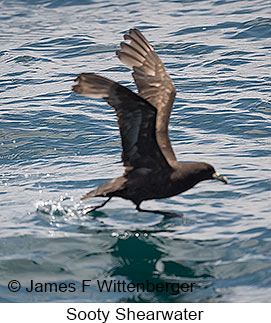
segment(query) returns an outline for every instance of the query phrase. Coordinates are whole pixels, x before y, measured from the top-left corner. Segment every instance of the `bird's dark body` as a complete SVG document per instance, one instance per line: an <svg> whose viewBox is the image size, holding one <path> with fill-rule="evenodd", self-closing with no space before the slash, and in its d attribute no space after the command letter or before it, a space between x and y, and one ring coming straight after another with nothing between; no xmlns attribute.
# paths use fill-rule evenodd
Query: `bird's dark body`
<svg viewBox="0 0 271 323"><path fill-rule="evenodd" d="M130 200L136 204L137 210L151 212L147 210L142 210L139 205L145 200L167 198L184 192L203 180L217 179L225 183L227 182L226 178L219 175L210 164L202 162L194 162L190 163L178 162L171 145L168 134L168 123L176 92L174 84L166 71L162 62L152 47L138 29L132 29L124 36L124 40L131 40L130 44L121 42L121 50L116 52L120 60L127 66L133 69L132 74L139 92L137 94L116 82L92 73L83 73L75 80L79 82L73 87L74 91L86 96L94 98L102 98L115 109L118 120L122 144L122 160L125 167L124 175L100 186L96 189L86 194L82 199L101 196L110 198L101 205L91 210L104 206L111 197L120 197ZM168 216L177 216L169 212L153 211Z"/></svg>
<svg viewBox="0 0 271 323"><path fill-rule="evenodd" d="M179 163L176 168L170 168L165 171L149 169L147 168L138 168L129 172L123 176L117 178L109 181L89 193L88 192L88 197L93 197L97 196L106 197L120 197L131 201L138 206L142 201L146 200L166 198L185 192L202 180L201 176L192 172L188 172L189 168L193 169L197 164L209 165L205 163ZM210 180L211 178L211 172L210 173Z"/></svg>

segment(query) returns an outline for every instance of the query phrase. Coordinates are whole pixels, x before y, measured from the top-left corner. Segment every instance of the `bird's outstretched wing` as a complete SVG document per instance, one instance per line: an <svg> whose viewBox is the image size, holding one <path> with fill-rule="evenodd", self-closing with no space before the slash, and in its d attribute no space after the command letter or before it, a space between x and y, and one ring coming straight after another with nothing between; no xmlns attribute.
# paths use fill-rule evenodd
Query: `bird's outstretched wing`
<svg viewBox="0 0 271 323"><path fill-rule="evenodd" d="M153 48L139 30L135 29L130 29L129 34L124 35L124 40L130 40L130 43L120 42L121 50L117 51L116 53L120 60L127 66L133 69L133 73L132 74L138 89L139 95L153 105L158 111L156 123L156 135L158 144L169 164L173 166L177 161L170 142L168 134L168 125L173 103L175 98L176 92L173 82L167 73L163 64L159 57L155 52Z"/></svg>
<svg viewBox="0 0 271 323"><path fill-rule="evenodd" d="M73 86L73 91L85 96L95 98L102 98L110 104L116 110L121 137L123 151L122 155L122 159L127 172L133 168L148 168L157 169L170 167L158 146L155 134L155 125L157 112L155 108L145 100L127 88L111 80L91 73L83 73L76 78L77 85Z"/></svg>

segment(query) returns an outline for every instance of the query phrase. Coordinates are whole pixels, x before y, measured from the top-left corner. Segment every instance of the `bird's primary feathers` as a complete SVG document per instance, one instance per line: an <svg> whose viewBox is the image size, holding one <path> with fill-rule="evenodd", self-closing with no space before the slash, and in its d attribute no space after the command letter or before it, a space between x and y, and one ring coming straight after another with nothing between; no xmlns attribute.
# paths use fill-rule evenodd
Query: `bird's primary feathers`
<svg viewBox="0 0 271 323"><path fill-rule="evenodd" d="M115 196L121 197L133 201L139 211L157 212L169 216L174 215L168 212L143 210L139 207L142 201L150 199L158 199L173 196L189 189L201 181L209 179L217 179L227 184L227 179L215 172L213 166L203 162L186 163L177 161L168 136L168 124L176 92L173 82L167 73L162 62L149 43L139 30L132 29L123 37L131 43L121 42L121 49L115 53L125 65L133 69L132 74L138 89L138 94L111 80L91 73L83 73L76 78L77 83L72 90L90 98L102 98L115 109L118 119L122 145L122 160L125 167L124 175L108 182L85 195L82 199L98 196L109 197L107 201L94 209L103 206L110 199Z"/></svg>

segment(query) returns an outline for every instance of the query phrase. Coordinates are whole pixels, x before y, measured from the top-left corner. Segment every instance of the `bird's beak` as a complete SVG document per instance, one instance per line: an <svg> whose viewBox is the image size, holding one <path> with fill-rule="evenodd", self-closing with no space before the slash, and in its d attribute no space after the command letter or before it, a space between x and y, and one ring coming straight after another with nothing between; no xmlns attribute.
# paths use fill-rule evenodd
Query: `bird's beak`
<svg viewBox="0 0 271 323"><path fill-rule="evenodd" d="M213 179L216 179L226 184L228 183L228 181L226 177L222 176L218 173L213 173L212 176Z"/></svg>

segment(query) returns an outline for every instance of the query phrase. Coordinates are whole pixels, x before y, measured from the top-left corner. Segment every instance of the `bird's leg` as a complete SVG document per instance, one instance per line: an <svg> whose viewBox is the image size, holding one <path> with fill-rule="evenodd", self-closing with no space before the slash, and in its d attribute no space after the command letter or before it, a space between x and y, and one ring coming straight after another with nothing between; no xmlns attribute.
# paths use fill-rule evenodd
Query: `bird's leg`
<svg viewBox="0 0 271 323"><path fill-rule="evenodd" d="M85 215L92 212L93 211L94 211L102 207L108 202L110 201L112 197L109 197L106 201L101 204L94 207L88 207L84 209L83 210L83 214Z"/></svg>
<svg viewBox="0 0 271 323"><path fill-rule="evenodd" d="M177 217L183 217L183 214L181 213L177 214L179 213L167 212L168 211L153 210L148 210L140 208L140 204L139 203L136 207L136 211L137 210L141 212L144 212L155 213L163 215L168 218Z"/></svg>

